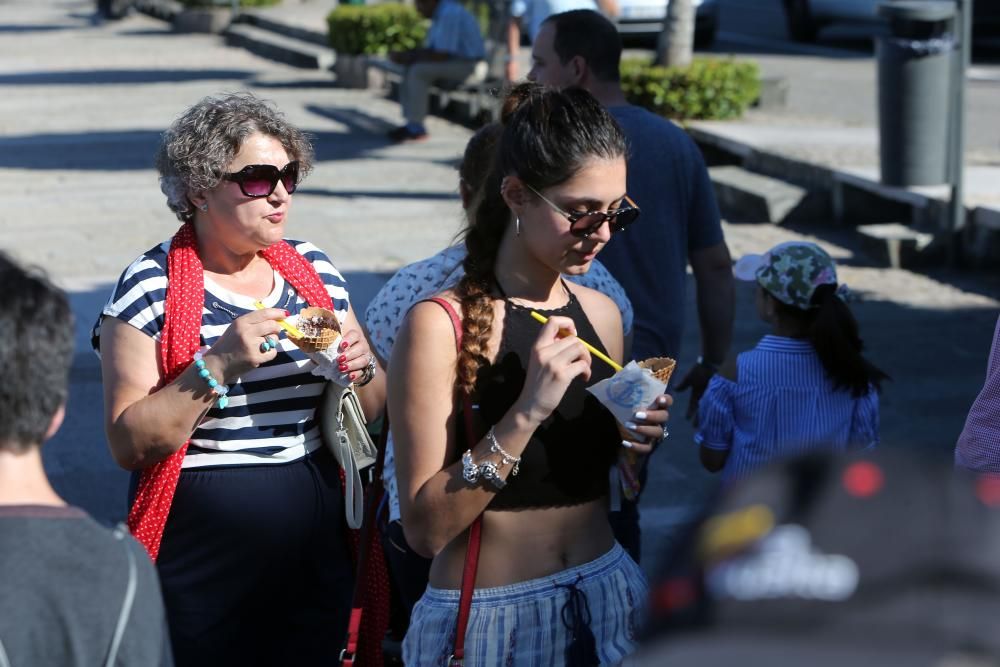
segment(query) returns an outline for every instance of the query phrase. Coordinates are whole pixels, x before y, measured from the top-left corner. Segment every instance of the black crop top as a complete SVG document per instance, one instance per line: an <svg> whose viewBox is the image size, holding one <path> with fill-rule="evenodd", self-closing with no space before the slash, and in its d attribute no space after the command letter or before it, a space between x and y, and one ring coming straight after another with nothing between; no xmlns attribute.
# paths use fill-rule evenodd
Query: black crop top
<svg viewBox="0 0 1000 667"><path fill-rule="evenodd" d="M599 498L609 493L609 469L615 464L621 441L615 418L593 395L586 391L583 379L578 377L570 385L555 411L533 433L523 453L518 476L508 475L506 487L498 492L486 509L503 510L579 505ZM525 382L527 362L541 326L530 314L531 310L505 299L505 316L502 336L496 361L492 365L479 368L473 402L479 405L478 415L483 431L500 420L518 398ZM570 291L568 304L556 310L535 310L544 314L567 316L575 322L579 337L607 353L575 296ZM589 385L613 375L613 369L595 358Z"/></svg>

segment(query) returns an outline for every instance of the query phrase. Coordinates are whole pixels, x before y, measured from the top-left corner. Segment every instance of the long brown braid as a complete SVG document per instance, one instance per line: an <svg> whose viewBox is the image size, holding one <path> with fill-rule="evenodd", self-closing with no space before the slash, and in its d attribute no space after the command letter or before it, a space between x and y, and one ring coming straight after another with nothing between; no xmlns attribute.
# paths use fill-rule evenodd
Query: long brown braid
<svg viewBox="0 0 1000 667"><path fill-rule="evenodd" d="M514 87L507 94L501 113L502 132L490 170L477 193L468 215L468 225L464 237L467 253L463 266L466 273L454 290L461 304L463 333L462 346L457 362L457 389L472 393L479 369L489 364L487 348L493 326L492 293L496 282L495 265L500 244L512 220L511 211L500 193L504 176L515 174L526 183L539 190L564 182L574 176L588 160L595 158L612 159L625 155L625 138L616 122L589 93L581 89L554 90L527 81Z"/></svg>

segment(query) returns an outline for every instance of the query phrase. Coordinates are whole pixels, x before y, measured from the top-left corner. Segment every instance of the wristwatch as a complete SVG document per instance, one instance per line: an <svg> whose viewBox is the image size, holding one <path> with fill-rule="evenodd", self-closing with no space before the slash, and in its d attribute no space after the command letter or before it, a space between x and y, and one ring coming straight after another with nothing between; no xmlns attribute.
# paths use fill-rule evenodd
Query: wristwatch
<svg viewBox="0 0 1000 667"><path fill-rule="evenodd" d="M718 373L719 369L719 366L710 362L705 360L703 356L697 356L696 364L705 368L709 370L713 373Z"/></svg>

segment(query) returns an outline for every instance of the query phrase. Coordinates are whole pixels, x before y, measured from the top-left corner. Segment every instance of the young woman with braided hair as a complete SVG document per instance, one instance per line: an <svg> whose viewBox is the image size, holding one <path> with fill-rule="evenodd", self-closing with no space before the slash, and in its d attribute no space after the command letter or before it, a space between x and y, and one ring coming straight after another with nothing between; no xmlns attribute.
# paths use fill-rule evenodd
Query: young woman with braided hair
<svg viewBox="0 0 1000 667"><path fill-rule="evenodd" d="M285 230L295 188L310 168L313 152L306 136L269 105L247 93L205 98L186 111L164 134L156 161L168 206L183 224L172 238L142 254L125 270L95 327L94 343L102 355L106 428L112 454L122 467L135 472L128 527L157 563L177 665L329 665L335 662L346 630L354 577L339 466L322 441L316 414L327 380L313 373L317 364L285 337L278 322L310 305L333 310L343 335L338 354L339 371L359 385L358 394L368 418L377 417L385 401L384 380L351 307L346 282L321 250L309 242L285 240Z"/></svg>
<svg viewBox="0 0 1000 667"><path fill-rule="evenodd" d="M614 539L607 518L610 471L623 445L644 454L662 434L671 398L662 395L627 426L642 437L624 440L615 419L585 388L614 372L603 362L594 363L581 338L620 360L623 353L622 322L616 305L603 294L562 280L560 274L583 274L611 235L635 220L639 211L625 193L625 140L616 123L590 94L581 90L556 91L522 83L506 99L495 161L473 206L466 235L465 277L437 300L415 304L398 335L389 367L389 397L404 533L413 548L433 559L428 590L415 607L403 651L407 665L441 664L454 650L457 609L470 527L482 513L481 548L465 643L465 665L534 665L615 663L630 653L647 589L640 570ZM467 394L474 406L472 442L467 438L462 405ZM461 326L460 350L456 349L453 313ZM549 317L543 326L530 315L535 310Z"/></svg>

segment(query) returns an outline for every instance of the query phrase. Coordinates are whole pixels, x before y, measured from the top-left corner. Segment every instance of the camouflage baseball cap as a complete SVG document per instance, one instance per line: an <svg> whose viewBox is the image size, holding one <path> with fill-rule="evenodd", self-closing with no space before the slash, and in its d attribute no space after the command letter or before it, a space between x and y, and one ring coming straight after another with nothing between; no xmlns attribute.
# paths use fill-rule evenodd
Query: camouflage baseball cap
<svg viewBox="0 0 1000 667"><path fill-rule="evenodd" d="M755 281L769 293L783 303L804 310L813 308L812 297L817 287L828 284L836 286L838 282L835 265L829 254L813 242L788 242L776 246L763 255L745 255L734 265L734 274L737 279L750 282Z"/></svg>

